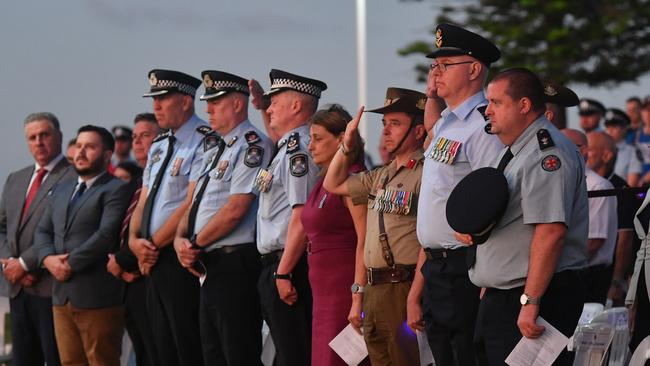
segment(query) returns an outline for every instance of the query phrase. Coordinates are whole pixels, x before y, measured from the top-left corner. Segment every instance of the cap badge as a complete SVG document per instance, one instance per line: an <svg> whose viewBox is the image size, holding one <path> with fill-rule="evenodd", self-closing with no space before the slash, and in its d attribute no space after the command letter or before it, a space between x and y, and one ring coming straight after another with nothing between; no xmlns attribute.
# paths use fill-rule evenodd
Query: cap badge
<svg viewBox="0 0 650 366"><path fill-rule="evenodd" d="M204 84L206 88L212 88L214 84L214 82L211 77L210 74L205 74L204 78L203 79Z"/></svg>
<svg viewBox="0 0 650 366"><path fill-rule="evenodd" d="M384 102L384 106L388 106L398 101L400 99L398 98L386 98Z"/></svg>
<svg viewBox="0 0 650 366"><path fill-rule="evenodd" d="M547 85L544 90L544 93L549 96L553 96L557 95L557 91L556 90L553 86L549 85Z"/></svg>
<svg viewBox="0 0 650 366"><path fill-rule="evenodd" d="M442 47L443 40L442 39L442 31L441 29L437 29L436 34L435 46L439 48Z"/></svg>
<svg viewBox="0 0 650 366"><path fill-rule="evenodd" d="M611 120L614 119L614 113L612 111L608 111L605 116L606 121L607 120Z"/></svg>
<svg viewBox="0 0 650 366"><path fill-rule="evenodd" d="M426 101L428 101L424 98L420 98L416 103L416 107L421 110L423 110L425 109Z"/></svg>
<svg viewBox="0 0 650 366"><path fill-rule="evenodd" d="M156 86L158 84L158 80L156 76L155 72L151 72L149 76L149 82L151 86Z"/></svg>
<svg viewBox="0 0 650 366"><path fill-rule="evenodd" d="M585 110L589 108L589 102L585 100L584 100L580 102L579 109Z"/></svg>

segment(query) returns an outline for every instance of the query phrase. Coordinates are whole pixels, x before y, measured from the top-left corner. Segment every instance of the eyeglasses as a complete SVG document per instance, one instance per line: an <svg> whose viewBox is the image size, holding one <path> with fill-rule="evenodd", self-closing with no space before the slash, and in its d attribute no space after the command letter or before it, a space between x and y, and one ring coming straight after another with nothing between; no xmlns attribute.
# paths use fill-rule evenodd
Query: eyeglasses
<svg viewBox="0 0 650 366"><path fill-rule="evenodd" d="M465 62L447 63L432 63L430 66L430 70L433 71L437 68L439 68L440 72L442 73L446 72L448 67L456 65L473 63L475 61L463 61Z"/></svg>

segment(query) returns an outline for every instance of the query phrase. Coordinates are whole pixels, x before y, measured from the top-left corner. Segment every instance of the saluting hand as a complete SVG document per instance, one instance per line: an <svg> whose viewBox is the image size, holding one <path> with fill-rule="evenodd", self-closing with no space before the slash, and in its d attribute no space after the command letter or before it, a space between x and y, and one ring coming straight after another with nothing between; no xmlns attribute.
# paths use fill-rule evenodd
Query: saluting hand
<svg viewBox="0 0 650 366"><path fill-rule="evenodd" d="M250 79L248 82L249 89L251 98L251 102L255 109L260 110L266 110L269 105L269 100L264 97L264 91L259 82L254 79Z"/></svg>
<svg viewBox="0 0 650 366"><path fill-rule="evenodd" d="M349 152L353 151L357 148L356 143L357 143L356 138L358 127L364 112L364 106L361 106L357 114L347 125L344 134L342 143L343 143L345 150Z"/></svg>
<svg viewBox="0 0 650 366"><path fill-rule="evenodd" d="M517 321L517 325L522 335L528 338L537 338L542 335L546 327L536 324L536 320L538 316L539 309L539 305L528 304L521 307L520 313Z"/></svg>
<svg viewBox="0 0 650 366"><path fill-rule="evenodd" d="M438 97L437 92L437 87L436 85L437 77L431 69L428 74L427 81L427 83L425 93L428 98L436 98Z"/></svg>

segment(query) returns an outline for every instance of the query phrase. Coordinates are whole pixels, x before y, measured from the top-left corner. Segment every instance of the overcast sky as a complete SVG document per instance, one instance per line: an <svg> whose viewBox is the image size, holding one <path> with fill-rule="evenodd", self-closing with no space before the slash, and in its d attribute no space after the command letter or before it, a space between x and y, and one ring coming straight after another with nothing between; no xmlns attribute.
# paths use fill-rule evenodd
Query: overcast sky
<svg viewBox="0 0 650 366"><path fill-rule="evenodd" d="M90 123L109 127L116 124L131 124L134 114L151 110L151 100L140 95L148 89L147 72L153 68L177 69L197 76L205 69L217 69L260 80L265 89L269 87L268 72L273 67L325 81L329 86L320 103L341 102L352 114L357 108L355 33L355 9L353 0L330 0L326 1L292 0L255 1L239 0L206 1L144 0L87 0L41 1L24 0L4 3L0 15L0 41L2 58L0 72L0 108L4 130L0 137L0 185L7 174L32 162L25 145L22 121L27 114L37 111L51 111L60 118L65 140L70 139L81 125ZM429 32L442 1L402 2L395 0L370 0L367 11L368 55L368 107L382 106L386 87L397 86L422 90L425 86L416 83L413 67L419 57L402 58L396 54L397 49L416 39L432 39ZM624 107L626 96L650 94L650 77L643 77L638 84L626 84L611 90L603 88L596 90L573 86L578 95L599 98L608 106ZM373 115L368 120L371 132L367 149L374 155L381 118ZM198 115L205 118L205 102L196 101ZM251 109L251 119L259 125L260 116ZM571 124L575 125L577 111L570 110Z"/></svg>

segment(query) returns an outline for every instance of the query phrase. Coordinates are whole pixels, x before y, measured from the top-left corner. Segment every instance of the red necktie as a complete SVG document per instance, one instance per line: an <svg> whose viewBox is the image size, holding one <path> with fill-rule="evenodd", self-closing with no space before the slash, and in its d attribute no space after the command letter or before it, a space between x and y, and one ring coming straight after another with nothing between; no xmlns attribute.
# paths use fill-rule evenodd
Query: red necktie
<svg viewBox="0 0 650 366"><path fill-rule="evenodd" d="M120 235L120 242L122 247L128 243L128 230L131 217L134 210L138 202L142 187L140 186L134 193L131 200L130 204L127 209L125 216L122 223Z"/></svg>
<svg viewBox="0 0 650 366"><path fill-rule="evenodd" d="M49 172L43 167L37 171L37 174L30 187L26 198L21 217L21 221L24 220L29 210L31 203L35 197L43 181L44 176Z"/></svg>

